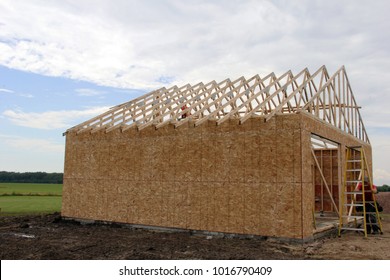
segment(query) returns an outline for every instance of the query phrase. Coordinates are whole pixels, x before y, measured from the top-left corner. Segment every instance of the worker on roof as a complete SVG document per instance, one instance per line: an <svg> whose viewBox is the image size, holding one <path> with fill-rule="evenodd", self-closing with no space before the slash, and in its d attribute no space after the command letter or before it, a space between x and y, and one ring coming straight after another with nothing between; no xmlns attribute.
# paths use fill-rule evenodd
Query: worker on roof
<svg viewBox="0 0 390 280"><path fill-rule="evenodd" d="M190 116L190 112L188 112L190 111L186 112L183 114L182 113L182 117L181 115L182 119L186 118ZM183 105L181 108L182 111L186 111L185 110L188 109L187 105Z"/></svg>

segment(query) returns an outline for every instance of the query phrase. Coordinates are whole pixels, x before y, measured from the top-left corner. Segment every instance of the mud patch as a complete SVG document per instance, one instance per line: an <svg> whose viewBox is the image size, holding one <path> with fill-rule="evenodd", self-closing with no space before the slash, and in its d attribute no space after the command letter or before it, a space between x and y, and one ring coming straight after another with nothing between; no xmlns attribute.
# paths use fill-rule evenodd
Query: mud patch
<svg viewBox="0 0 390 280"><path fill-rule="evenodd" d="M345 233L341 238L333 237L303 245L280 242L274 239L248 238L224 238L223 236L195 235L188 232L164 232L107 225L85 224L62 220L58 213L50 215L17 217L0 217L0 259L7 259L390 259L390 217L383 220L384 235L377 235L364 239L362 235L352 232Z"/></svg>

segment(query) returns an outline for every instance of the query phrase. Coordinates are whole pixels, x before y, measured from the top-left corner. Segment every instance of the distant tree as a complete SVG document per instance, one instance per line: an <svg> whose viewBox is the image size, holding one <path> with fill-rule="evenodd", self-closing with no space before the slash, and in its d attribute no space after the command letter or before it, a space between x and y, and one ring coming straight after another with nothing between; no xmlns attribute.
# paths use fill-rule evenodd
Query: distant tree
<svg viewBox="0 0 390 280"><path fill-rule="evenodd" d="M63 173L57 173L35 172L24 172L20 173L18 172L14 172L0 171L0 182L9 183L43 183L62 184L63 182Z"/></svg>
<svg viewBox="0 0 390 280"><path fill-rule="evenodd" d="M381 186L378 186L377 188L379 193L380 192L390 192L390 186L386 184L385 184Z"/></svg>

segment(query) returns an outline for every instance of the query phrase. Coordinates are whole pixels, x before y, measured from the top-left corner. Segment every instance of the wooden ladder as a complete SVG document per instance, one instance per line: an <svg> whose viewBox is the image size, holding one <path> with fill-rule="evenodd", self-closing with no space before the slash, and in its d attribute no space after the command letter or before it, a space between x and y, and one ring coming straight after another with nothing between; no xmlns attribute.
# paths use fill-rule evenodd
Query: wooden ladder
<svg viewBox="0 0 390 280"><path fill-rule="evenodd" d="M378 226L380 234L383 234L382 227L374 193L372 189L372 178L370 174L364 150L362 146L357 146L355 147L347 147L344 174L344 181L341 196L341 202L342 208L339 215L339 226L338 233L340 237L343 231L351 231L362 232L366 238L368 226ZM368 176L368 186L363 183ZM367 200L366 198L368 197L373 199Z"/></svg>

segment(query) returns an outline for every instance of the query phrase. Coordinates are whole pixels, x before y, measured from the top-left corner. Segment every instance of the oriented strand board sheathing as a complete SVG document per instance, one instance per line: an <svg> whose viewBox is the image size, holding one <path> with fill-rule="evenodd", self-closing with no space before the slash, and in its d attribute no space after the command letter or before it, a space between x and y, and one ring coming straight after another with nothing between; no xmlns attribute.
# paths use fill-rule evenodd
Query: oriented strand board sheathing
<svg viewBox="0 0 390 280"><path fill-rule="evenodd" d="M62 216L167 227L284 237L301 239L311 237L313 233L312 212L314 205L313 161L310 149L312 132L344 145L361 144L352 137L320 122L305 114L291 115L277 115L265 123L263 118L250 118L241 126L236 119L227 121L220 126L210 120L195 128L191 122L176 129L172 125L167 125L157 130L151 127L138 132L134 127L123 132L118 131L76 134L72 132L67 133ZM367 156L371 165L371 147L365 144ZM334 177L332 183L337 186L339 178ZM341 158L345 156L341 150Z"/></svg>
<svg viewBox="0 0 390 280"><path fill-rule="evenodd" d="M214 188L214 206L215 204L214 212L215 216L214 217L214 227L216 231L224 232L228 232L229 228L229 185L228 183L224 183L220 185L219 185Z"/></svg>
<svg viewBox="0 0 390 280"><path fill-rule="evenodd" d="M194 182L198 181L200 182L202 178L202 139L201 135L196 135L193 137L189 137L188 140L188 149L185 153L186 160L184 164L186 165L186 178L188 182Z"/></svg>
<svg viewBox="0 0 390 280"><path fill-rule="evenodd" d="M230 182L238 182L243 183L245 180L246 161L245 154L245 134L238 132L234 132L230 139L234 139L237 141L231 141L229 149L226 150L229 152L229 158L228 156L229 162L228 161L229 172L228 176Z"/></svg>
<svg viewBox="0 0 390 280"><path fill-rule="evenodd" d="M259 214L260 216L260 232L267 236L276 236L280 227L277 218L278 214L277 203L275 200L276 197L279 193L277 185L268 183L262 183L260 186L261 190L260 201L261 206L261 210Z"/></svg>
<svg viewBox="0 0 390 280"><path fill-rule="evenodd" d="M205 172L214 172L215 176L214 180L220 182L224 182L229 180L229 173L232 168L229 161L231 156L230 153L231 146L233 141L231 133L227 132L223 134L221 133L215 134L215 145L213 149L215 153L214 162L214 166L213 170L205 170Z"/></svg>
<svg viewBox="0 0 390 280"><path fill-rule="evenodd" d="M275 187L275 185L271 191L271 195L273 191L275 196L271 199L273 205L269 208L270 212L267 214L274 216L274 221L268 226L272 229L271 233L275 236L279 236L280 232L287 231L289 232L284 234L284 236L289 237L294 237L294 231L293 233L294 225L293 213L291 205L292 206L294 202L294 193L295 183L282 183Z"/></svg>
<svg viewBox="0 0 390 280"><path fill-rule="evenodd" d="M136 183L140 185L139 186L138 198L136 202L136 207L139 213L138 218L139 223L141 224L150 225L154 209L154 206L152 206L151 197L152 195L150 187L150 182L148 181L141 181Z"/></svg>
<svg viewBox="0 0 390 280"><path fill-rule="evenodd" d="M189 203L188 224L188 228L194 229L197 230L201 230L202 228L201 224L202 202L204 200L202 196L202 183L200 182L194 182L188 189L188 196L190 199Z"/></svg>
<svg viewBox="0 0 390 280"><path fill-rule="evenodd" d="M277 183L278 178L278 172L279 172L277 164L280 152L279 148L277 141L278 138L277 131L272 129L273 130L260 130L258 133L258 137L256 141L259 147L259 161L253 163L255 164L252 168L259 168L259 180L254 182L268 183L267 182ZM266 168L262 167L266 166Z"/></svg>
<svg viewBox="0 0 390 280"><path fill-rule="evenodd" d="M245 141L244 146L245 144L244 159L246 164L244 164L245 166L245 173L243 177L244 181L249 183L260 180L260 169L258 168L258 164L260 161L260 156L259 147L257 139L257 133L252 131L250 131L245 134Z"/></svg>
<svg viewBox="0 0 390 280"><path fill-rule="evenodd" d="M276 157L277 175L277 182L294 182L294 167L295 163L294 146L294 130L281 130L276 138L277 148L277 153L275 153Z"/></svg>
<svg viewBox="0 0 390 280"><path fill-rule="evenodd" d="M302 205L302 236L304 237L308 237L312 235L313 233L313 213L314 201L313 199L314 195L314 191L313 184L311 183L302 183L302 193L301 197Z"/></svg>
<svg viewBox="0 0 390 280"><path fill-rule="evenodd" d="M294 163L293 174L294 182L299 183L303 181L302 176L302 170L303 164L301 152L302 148L301 135L301 130L299 129L294 129L293 134L293 147Z"/></svg>
<svg viewBox="0 0 390 280"><path fill-rule="evenodd" d="M294 238L299 239L304 237L303 234L303 221L302 208L303 210L302 203L302 196L303 192L302 187L302 183L296 183L294 184L293 197L293 208L289 210L294 214L292 214L293 218L293 231L290 233L294 236L291 238Z"/></svg>
<svg viewBox="0 0 390 280"><path fill-rule="evenodd" d="M175 207L174 212L174 223L175 227L180 228L187 228L188 226L188 222L190 210L190 206L188 196L188 185L184 182L175 182L174 195L174 203Z"/></svg>
<svg viewBox="0 0 390 280"><path fill-rule="evenodd" d="M245 185L244 183L229 183L228 190L228 196L229 206L228 204L229 212L229 216L228 221L229 219L228 231L235 233L241 233L241 234L245 233L245 228L244 224L245 220L245 203L244 199Z"/></svg>
<svg viewBox="0 0 390 280"><path fill-rule="evenodd" d="M302 171L301 182L308 183L312 183L312 171L314 164L314 162L312 158L311 147L311 132L306 130L301 130L301 153L302 167Z"/></svg>
<svg viewBox="0 0 390 280"><path fill-rule="evenodd" d="M95 191L93 194L96 198L96 203L97 207L94 214L97 220L108 220L108 193L107 186L111 183L103 180L93 180L91 181L89 180L84 182L84 185L92 184L96 185L93 187ZM86 192L83 196L83 200L88 200L88 195ZM92 189L92 186L90 185L89 189Z"/></svg>
<svg viewBox="0 0 390 280"><path fill-rule="evenodd" d="M243 191L244 197L244 234L254 234L260 232L259 226L260 222L261 205L258 203L260 200L260 195L259 186L252 183L247 183L244 187L244 193Z"/></svg>
<svg viewBox="0 0 390 280"><path fill-rule="evenodd" d="M162 199L161 212L160 217L161 215L161 225L165 226L166 227L173 227L173 216L174 212L173 211L173 199L174 199L172 191L173 191L172 182L163 182L165 181L161 182Z"/></svg>
<svg viewBox="0 0 390 280"><path fill-rule="evenodd" d="M201 214L200 218L200 222L201 228L215 228L215 212L214 214L215 201L220 198L215 197L214 189L216 189L214 187L221 185L220 183L216 183L211 186L208 184L202 183L200 197Z"/></svg>
<svg viewBox="0 0 390 280"><path fill-rule="evenodd" d="M113 220L120 216L120 212L119 210L121 207L120 202L118 198L118 188L117 184L113 185L105 185L105 191L107 195L107 202L106 213L107 220Z"/></svg>
<svg viewBox="0 0 390 280"><path fill-rule="evenodd" d="M117 193L115 198L117 205L117 218L119 222L123 223L127 223L128 211L128 206L131 202L129 200L131 193L126 183L128 183L126 181L122 180L118 180L117 184L118 188L117 189Z"/></svg>
<svg viewBox="0 0 390 280"><path fill-rule="evenodd" d="M205 133L202 137L202 145L201 149L202 153L201 164L201 170L202 172L201 177L201 181L204 182L215 182L216 180L216 166L215 159L217 155L216 150L216 142L215 135L213 134L208 134L206 131Z"/></svg>
<svg viewBox="0 0 390 280"><path fill-rule="evenodd" d="M218 199L216 196L216 188L217 188L223 184L221 183L216 182L212 184L211 184L207 182L202 182L201 206L201 225L203 229L207 228L211 231L217 231L216 228L216 200Z"/></svg>

